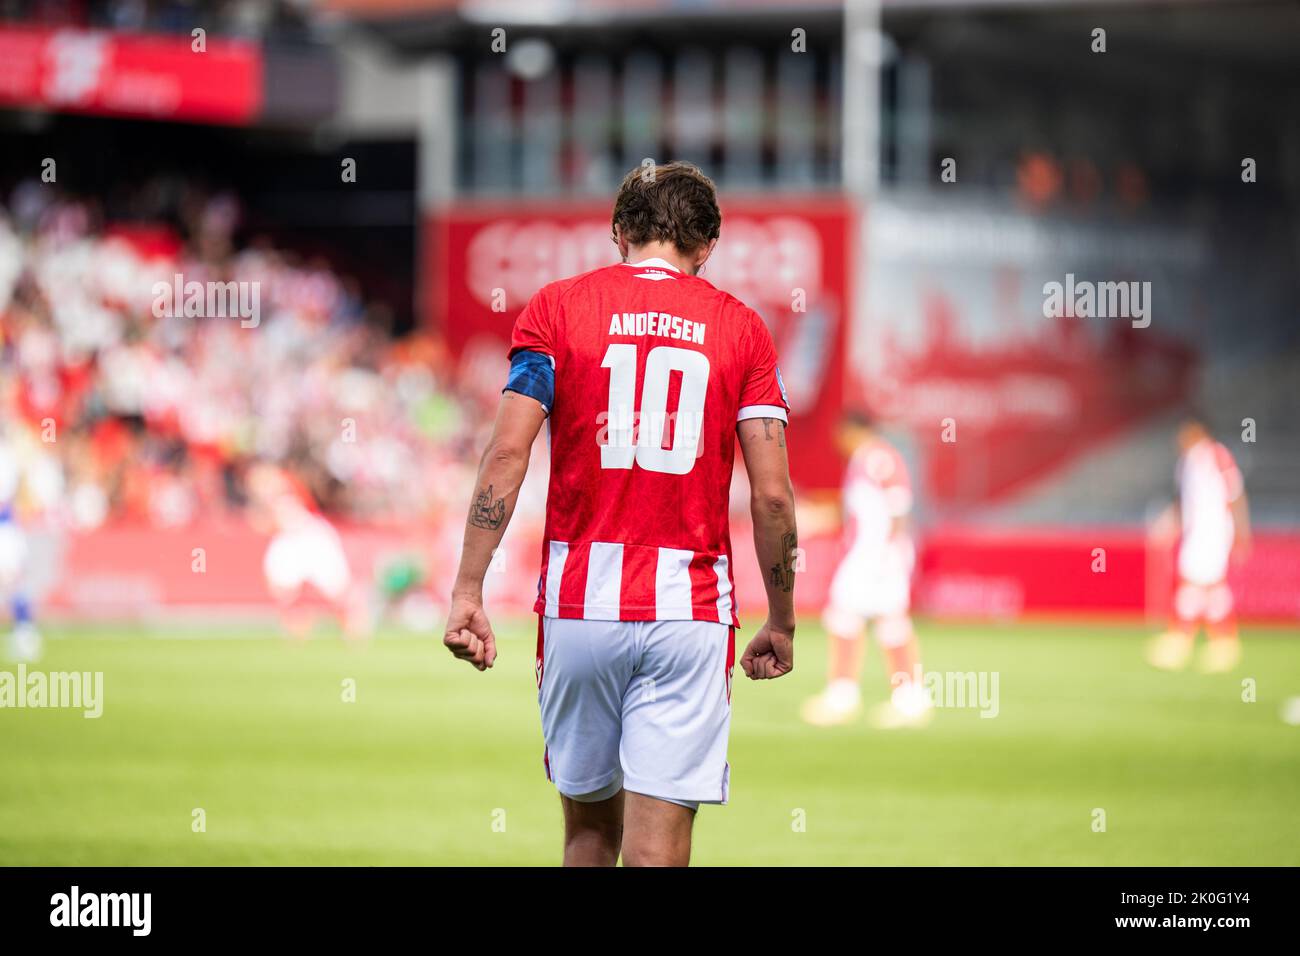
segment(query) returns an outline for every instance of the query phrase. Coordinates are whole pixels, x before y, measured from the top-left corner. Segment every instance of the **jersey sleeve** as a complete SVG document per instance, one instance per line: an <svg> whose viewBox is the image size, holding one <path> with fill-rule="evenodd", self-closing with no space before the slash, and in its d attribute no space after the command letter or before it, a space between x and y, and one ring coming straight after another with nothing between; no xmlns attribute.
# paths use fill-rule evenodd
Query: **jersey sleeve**
<svg viewBox="0 0 1300 956"><path fill-rule="evenodd" d="M751 313L753 333L751 337L751 347L741 391L737 421L753 418L776 418L788 424L789 405L777 361L776 349L771 334L766 325L756 313Z"/></svg>
<svg viewBox="0 0 1300 956"><path fill-rule="evenodd" d="M555 299L553 286L546 286L536 292L516 319L512 332L509 356L513 359L516 354L525 350L543 354L555 360Z"/></svg>
<svg viewBox="0 0 1300 956"><path fill-rule="evenodd" d="M540 404L545 412L549 415L554 400L555 380L553 359L539 352L528 349L513 352L508 378L503 391L512 391L532 398Z"/></svg>

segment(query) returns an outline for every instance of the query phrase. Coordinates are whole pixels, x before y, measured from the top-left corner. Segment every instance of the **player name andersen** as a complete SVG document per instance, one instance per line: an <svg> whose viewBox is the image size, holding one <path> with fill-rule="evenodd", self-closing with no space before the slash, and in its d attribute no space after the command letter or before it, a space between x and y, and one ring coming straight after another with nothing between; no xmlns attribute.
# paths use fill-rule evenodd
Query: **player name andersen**
<svg viewBox="0 0 1300 956"><path fill-rule="evenodd" d="M77 885L73 885L68 893L56 893L51 898L50 925L56 927L130 927L134 936L149 936L151 929L151 893L82 893Z"/></svg>
<svg viewBox="0 0 1300 956"><path fill-rule="evenodd" d="M706 328L705 324L667 313L650 311L635 313L612 313L608 335L635 336L654 335L691 342L695 344L703 344Z"/></svg>

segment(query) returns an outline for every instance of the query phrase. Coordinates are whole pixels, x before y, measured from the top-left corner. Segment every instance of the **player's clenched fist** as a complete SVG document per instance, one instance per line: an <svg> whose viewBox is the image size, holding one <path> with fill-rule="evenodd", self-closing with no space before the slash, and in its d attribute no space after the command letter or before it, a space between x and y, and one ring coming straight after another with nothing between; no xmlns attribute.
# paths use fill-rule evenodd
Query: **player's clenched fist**
<svg viewBox="0 0 1300 956"><path fill-rule="evenodd" d="M793 629L783 630L766 621L746 648L741 660L741 665L747 677L753 680L772 679L785 675L793 669Z"/></svg>
<svg viewBox="0 0 1300 956"><path fill-rule="evenodd" d="M487 617L480 603L467 598L454 598L446 628L444 643L455 657L467 661L481 671L493 666L496 656L495 638Z"/></svg>

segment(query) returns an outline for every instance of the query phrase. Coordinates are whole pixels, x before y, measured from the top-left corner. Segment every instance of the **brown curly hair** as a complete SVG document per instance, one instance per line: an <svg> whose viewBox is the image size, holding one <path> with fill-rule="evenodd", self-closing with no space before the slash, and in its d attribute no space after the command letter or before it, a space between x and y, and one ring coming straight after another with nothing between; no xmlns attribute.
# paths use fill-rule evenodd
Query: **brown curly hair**
<svg viewBox="0 0 1300 956"><path fill-rule="evenodd" d="M619 229L630 244L636 246L655 241L672 242L683 255L692 253L719 236L721 220L714 183L693 163L677 161L651 167L644 165L636 167L626 175L617 194L612 215L612 231Z"/></svg>

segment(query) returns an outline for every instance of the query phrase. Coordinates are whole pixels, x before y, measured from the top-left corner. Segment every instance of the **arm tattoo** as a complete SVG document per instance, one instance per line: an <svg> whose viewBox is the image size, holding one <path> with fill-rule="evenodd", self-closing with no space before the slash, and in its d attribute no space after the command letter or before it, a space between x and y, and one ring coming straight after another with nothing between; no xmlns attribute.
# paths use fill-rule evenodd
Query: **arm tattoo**
<svg viewBox="0 0 1300 956"><path fill-rule="evenodd" d="M493 498L493 485L489 484L486 489L480 492L475 498L472 504L469 516L469 522L477 527L489 530L497 530L504 521L506 508L504 497Z"/></svg>
<svg viewBox="0 0 1300 956"><path fill-rule="evenodd" d="M772 426L777 425L775 438L783 449L786 446L784 435L784 424L779 419L763 418L765 439L769 441L773 440Z"/></svg>
<svg viewBox="0 0 1300 956"><path fill-rule="evenodd" d="M787 593L792 592L794 585L795 567L795 553L797 549L797 537L794 531L784 533L782 537L782 556L780 562L771 566L769 570L769 581L774 588Z"/></svg>

